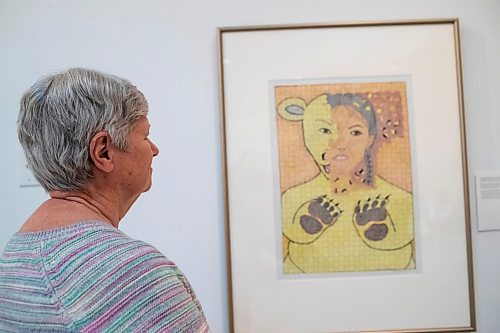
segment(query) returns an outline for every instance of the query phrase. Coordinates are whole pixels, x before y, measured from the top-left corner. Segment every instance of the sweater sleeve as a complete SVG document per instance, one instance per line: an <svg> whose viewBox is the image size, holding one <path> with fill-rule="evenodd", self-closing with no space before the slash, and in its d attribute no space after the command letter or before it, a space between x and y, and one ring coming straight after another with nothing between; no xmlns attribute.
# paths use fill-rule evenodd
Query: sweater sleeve
<svg viewBox="0 0 500 333"><path fill-rule="evenodd" d="M74 329L79 332L210 332L200 305L189 284L184 276L174 263L170 261L157 250L148 244L125 237L119 237L107 235L91 235L85 239L85 244L74 248L70 246L65 250L60 249L51 255L51 260L46 261L46 269L50 284L68 316L72 319Z"/></svg>

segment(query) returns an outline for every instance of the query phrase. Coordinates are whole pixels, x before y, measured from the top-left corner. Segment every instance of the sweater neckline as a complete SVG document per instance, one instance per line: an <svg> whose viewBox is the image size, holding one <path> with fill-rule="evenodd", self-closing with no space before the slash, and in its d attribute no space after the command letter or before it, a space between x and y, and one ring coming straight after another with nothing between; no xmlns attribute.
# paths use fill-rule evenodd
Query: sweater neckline
<svg viewBox="0 0 500 333"><path fill-rule="evenodd" d="M17 232L13 234L12 240L31 240L54 237L55 236L61 236L62 234L66 234L76 232L95 227L99 227L110 230L119 231L119 229L106 222L99 220L85 220L70 225L49 229L45 230L28 232Z"/></svg>

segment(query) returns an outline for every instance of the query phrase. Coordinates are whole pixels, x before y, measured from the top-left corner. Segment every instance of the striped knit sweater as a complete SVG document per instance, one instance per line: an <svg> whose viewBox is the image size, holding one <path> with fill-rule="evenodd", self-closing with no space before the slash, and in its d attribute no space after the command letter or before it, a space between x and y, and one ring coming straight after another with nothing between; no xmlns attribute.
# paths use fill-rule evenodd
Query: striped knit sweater
<svg viewBox="0 0 500 333"><path fill-rule="evenodd" d="M40 232L14 234L0 257L0 332L210 332L200 305L185 277L176 266L153 247L141 241L133 240L117 229L103 222L89 221L71 226Z"/></svg>

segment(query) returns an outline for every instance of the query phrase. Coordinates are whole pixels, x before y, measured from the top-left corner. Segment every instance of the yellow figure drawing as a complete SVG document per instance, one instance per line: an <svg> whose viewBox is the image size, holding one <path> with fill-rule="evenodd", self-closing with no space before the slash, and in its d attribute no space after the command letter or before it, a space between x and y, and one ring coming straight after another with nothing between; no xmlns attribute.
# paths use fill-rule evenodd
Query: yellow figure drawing
<svg viewBox="0 0 500 333"><path fill-rule="evenodd" d="M308 273L415 269L412 193L376 175L376 154L379 147L393 137L403 135L397 132L402 129L401 118L374 106L377 98L393 96L368 93L323 93L308 101L298 97L291 97L280 100L277 109L279 116L286 121L301 122L304 146L313 159L319 172L312 178L288 189L282 195L282 231L284 239L283 267L286 274Z"/></svg>

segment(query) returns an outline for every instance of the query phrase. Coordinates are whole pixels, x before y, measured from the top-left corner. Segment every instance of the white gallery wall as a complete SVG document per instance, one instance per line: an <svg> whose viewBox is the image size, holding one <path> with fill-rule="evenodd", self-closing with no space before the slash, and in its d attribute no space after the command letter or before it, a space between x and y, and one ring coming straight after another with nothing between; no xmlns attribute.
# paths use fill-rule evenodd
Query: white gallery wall
<svg viewBox="0 0 500 333"><path fill-rule="evenodd" d="M77 66L93 68L128 78L144 92L150 104L151 137L161 150L154 163L154 187L139 199L122 222L121 229L131 236L151 243L179 265L189 278L203 306L213 332L229 332L228 317L223 193L219 114L216 28L223 26L336 22L368 20L417 19L459 17L460 22L462 58L469 166L474 266L478 333L500 332L500 259L500 231L478 232L473 174L484 171L500 171L500 108L498 100L500 85L500 0L432 0L410 1L386 0L255 0L251 1L233 0L125 0L119 1L75 0L0 0L0 145L2 154L0 168L0 249L29 215L47 196L40 187L19 187L23 178L16 132L16 123L19 99L24 90L42 75L65 68Z"/></svg>

